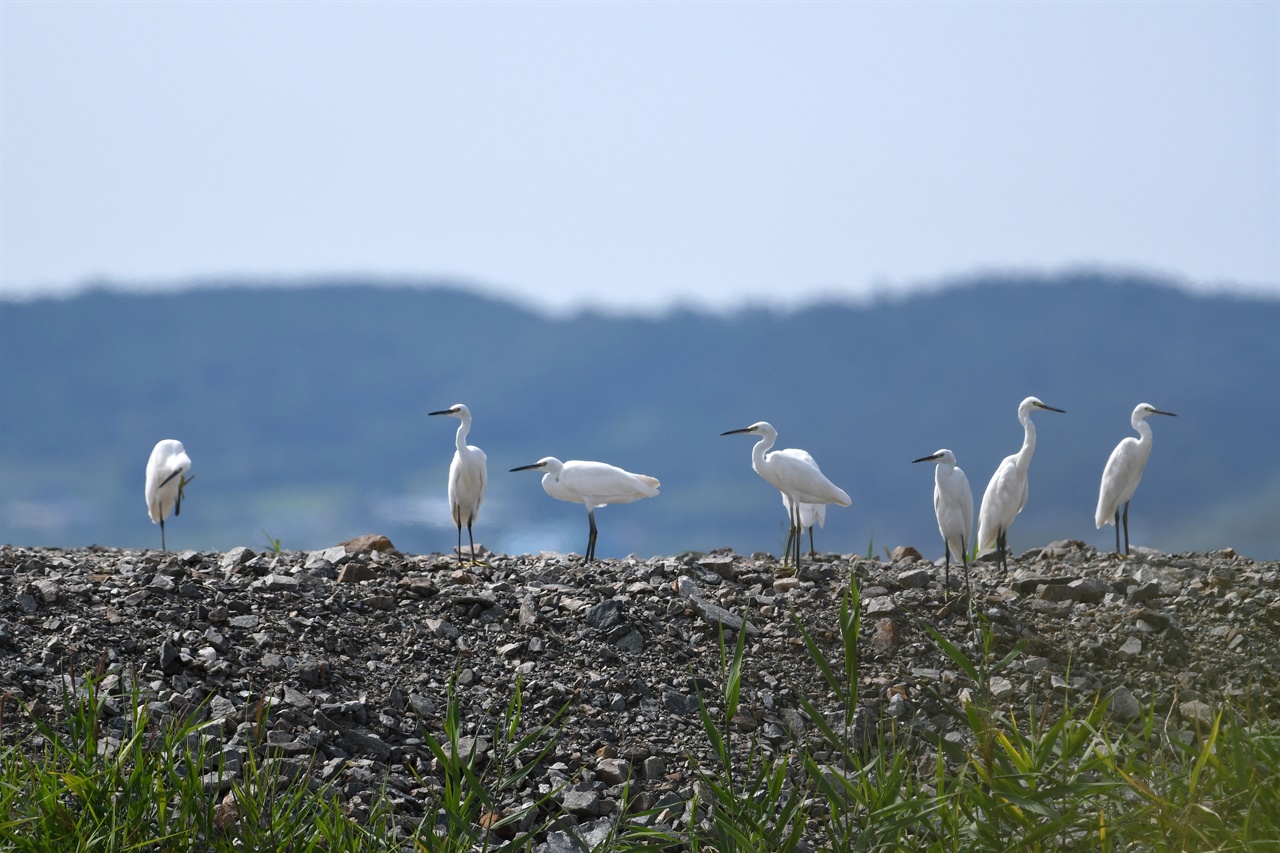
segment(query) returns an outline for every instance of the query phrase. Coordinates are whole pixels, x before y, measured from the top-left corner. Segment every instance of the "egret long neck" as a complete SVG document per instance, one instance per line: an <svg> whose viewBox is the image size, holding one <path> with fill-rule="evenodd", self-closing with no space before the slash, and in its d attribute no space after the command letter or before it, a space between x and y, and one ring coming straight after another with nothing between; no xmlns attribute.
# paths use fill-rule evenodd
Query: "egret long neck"
<svg viewBox="0 0 1280 853"><path fill-rule="evenodd" d="M1015 464L1018 470L1025 473L1028 468L1036 447L1036 430L1029 414L1020 417L1024 430L1024 440L1021 448L1016 457Z"/></svg>
<svg viewBox="0 0 1280 853"><path fill-rule="evenodd" d="M1135 419L1132 424L1134 428L1139 434L1138 446L1141 457L1144 461L1149 454L1153 444L1153 434L1150 425L1144 420L1139 420Z"/></svg>
<svg viewBox="0 0 1280 853"><path fill-rule="evenodd" d="M765 433L753 447L752 454L752 464L753 468L757 473L761 473L761 468L764 463L766 453L772 447L776 440L776 436L771 436Z"/></svg>
<svg viewBox="0 0 1280 853"><path fill-rule="evenodd" d="M464 451L466 447L466 438L469 432L470 424L470 417L462 416L460 424L456 432L455 439L456 446L459 451Z"/></svg>

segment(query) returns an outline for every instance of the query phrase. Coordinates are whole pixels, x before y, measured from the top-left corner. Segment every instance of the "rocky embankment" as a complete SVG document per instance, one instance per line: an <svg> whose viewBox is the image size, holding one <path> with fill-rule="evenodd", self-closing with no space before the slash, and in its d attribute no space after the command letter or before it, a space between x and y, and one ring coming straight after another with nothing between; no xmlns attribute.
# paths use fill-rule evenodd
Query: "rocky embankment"
<svg viewBox="0 0 1280 853"><path fill-rule="evenodd" d="M825 710L837 707L810 659L792 613L838 662L837 608L853 577L862 593L861 723L966 739L934 695L957 701L974 687L924 631L931 625L975 659L979 656L960 571L952 567L952 593L944 596L942 569L901 548L893 561L831 555L786 572L768 555L711 554L584 563L578 555L498 556L459 570L452 555L400 555L378 536L321 551L257 554L244 547L216 553L0 547L0 694L5 694L3 745L30 741L30 714L50 720L61 707L62 686L106 665L103 738L122 735L135 694L154 720L202 719L210 763L210 795L222 796L251 749L337 790L354 815L384 792L407 828L418 825L438 768L421 735L439 733L452 677L468 734L487 751L498 719L520 682L526 729L558 717L556 746L500 806L510 809L562 787L556 797L584 836L600 831L619 810L628 778L633 807L666 806L645 819L679 829L709 747L698 717L698 689L711 704L720 704L720 624L732 639L744 613L749 621L743 706L731 730L774 751L787 751L791 733L812 730L796 699L801 692ZM1171 555L1144 550L1124 560L1067 540L1022 554L1006 574L987 562L972 569L973 609L991 626L998 656L1025 639L1026 650L990 687L996 702L1015 707L1069 697L1111 696L1111 714L1124 722L1150 704L1170 726L1195 729L1226 700L1280 718L1280 563L1252 561L1230 551Z"/></svg>

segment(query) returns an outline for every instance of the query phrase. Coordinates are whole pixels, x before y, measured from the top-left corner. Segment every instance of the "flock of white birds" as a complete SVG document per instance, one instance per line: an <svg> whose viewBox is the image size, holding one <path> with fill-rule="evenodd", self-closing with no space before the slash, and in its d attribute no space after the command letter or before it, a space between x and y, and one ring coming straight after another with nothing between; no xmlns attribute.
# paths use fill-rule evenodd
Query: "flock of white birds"
<svg viewBox="0 0 1280 853"><path fill-rule="evenodd" d="M785 559L800 565L803 531L808 528L813 555L813 525L823 526L827 505L850 506L850 496L827 478L809 453L799 449L771 450L779 434L769 423L762 421L721 435L748 434L760 436L752 451L752 467L762 478L779 490L791 524ZM552 498L585 505L590 520L586 559L594 560L597 532L594 510L608 504L627 503L657 495L660 484L655 477L632 473L602 462L545 458L510 471L543 470L542 487ZM1036 430L1030 414L1037 409L1063 413L1033 397L1026 397L1016 411L1025 434L1020 451L1004 458L989 481L980 505L977 550L996 549L1000 565L1007 570L1007 535L1010 525L1027 503L1029 466L1036 447ZM1174 415L1142 402L1133 411L1130 422L1140 437L1125 437L1113 450L1104 468L1095 516L1096 528L1113 523L1116 528L1116 552L1120 552L1121 526L1124 530L1124 554L1129 554L1128 508L1152 448L1152 432L1145 420L1149 415ZM935 462L934 507L945 550L945 582L949 588L949 565L958 556L968 578L974 500L969 483L952 450L942 449L913 462ZM475 560L473 529L487 486L487 459L481 448L465 443L471 427L471 411L463 404L429 414L460 419L448 480L448 501L458 533L457 558L462 564L462 528L467 527L470 559ZM165 550L165 518L179 515L191 461L180 441L166 438L155 445L146 466L145 497L152 522L160 525Z"/></svg>

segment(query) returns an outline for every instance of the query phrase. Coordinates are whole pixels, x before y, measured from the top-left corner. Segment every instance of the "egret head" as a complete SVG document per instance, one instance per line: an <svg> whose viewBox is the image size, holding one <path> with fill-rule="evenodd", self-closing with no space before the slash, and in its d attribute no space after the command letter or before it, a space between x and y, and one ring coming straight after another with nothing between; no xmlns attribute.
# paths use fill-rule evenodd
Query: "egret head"
<svg viewBox="0 0 1280 853"><path fill-rule="evenodd" d="M1026 414L1035 409L1040 409L1062 413L1066 411L1045 404L1033 395L1024 399L1019 407L1019 416Z"/></svg>
<svg viewBox="0 0 1280 853"><path fill-rule="evenodd" d="M929 461L954 465L956 461L955 457L951 450L947 449L940 449L931 455L912 460L913 463L924 462L929 462Z"/></svg>
<svg viewBox="0 0 1280 853"><path fill-rule="evenodd" d="M1148 415L1155 415L1176 416L1175 413L1160 410L1147 403L1140 403L1134 410L1132 414L1132 419L1134 422L1145 419Z"/></svg>
<svg viewBox="0 0 1280 853"><path fill-rule="evenodd" d="M747 433L776 438L778 432L767 422L760 421L755 423L748 427L723 432L721 435L743 434Z"/></svg>
<svg viewBox="0 0 1280 853"><path fill-rule="evenodd" d="M554 473L564 466L556 457L545 457L534 463L517 467L510 469L510 472L514 472L530 470L544 470L550 473Z"/></svg>
<svg viewBox="0 0 1280 853"><path fill-rule="evenodd" d="M471 414L465 405L458 403L446 409L437 411L430 412L428 416L435 416L440 415L456 417L460 419L469 419Z"/></svg>

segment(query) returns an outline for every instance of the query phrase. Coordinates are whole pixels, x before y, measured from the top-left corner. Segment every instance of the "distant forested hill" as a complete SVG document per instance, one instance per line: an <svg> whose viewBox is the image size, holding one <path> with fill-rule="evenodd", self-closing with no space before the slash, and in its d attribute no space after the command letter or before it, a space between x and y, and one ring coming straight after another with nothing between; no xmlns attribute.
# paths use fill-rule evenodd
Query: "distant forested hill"
<svg viewBox="0 0 1280 853"><path fill-rule="evenodd" d="M970 478L977 502L996 463L1021 445L1017 403L1033 393L1068 414L1041 413L1029 504L1009 535L1015 551L1069 536L1105 546L1114 534L1094 530L1092 518L1102 466L1141 401L1179 414L1154 420L1155 448L1129 517L1134 542L1170 550L1231 547L1260 559L1280 557L1280 301L1192 295L1148 278L1073 274L1049 279L972 281L934 293L861 305L827 303L792 312L750 309L723 315L676 311L656 319L587 313L555 320L518 306L444 287L390 287L355 281L296 288L207 287L166 295L92 291L64 300L0 303L0 541L18 544L153 546L160 537L147 518L142 495L143 467L156 439L180 438L193 458L196 480L168 539L177 548L261 547L269 534L291 548L316 548L365 532L385 532L403 551L447 550L455 539L443 497L456 420L426 417L427 412L464 401L476 417L470 440L489 454L490 488L476 538L500 552L585 549L585 510L547 498L534 474L506 472L546 455L604 460L663 480L660 498L598 511L600 555L657 554L731 546L739 551L781 550L786 532L780 498L750 470L751 438L718 434L763 419L778 427L781 446L805 447L855 502L850 509L831 508L818 547L848 552L911 543L932 557L942 553L931 504L932 470L909 460L949 446Z"/></svg>

